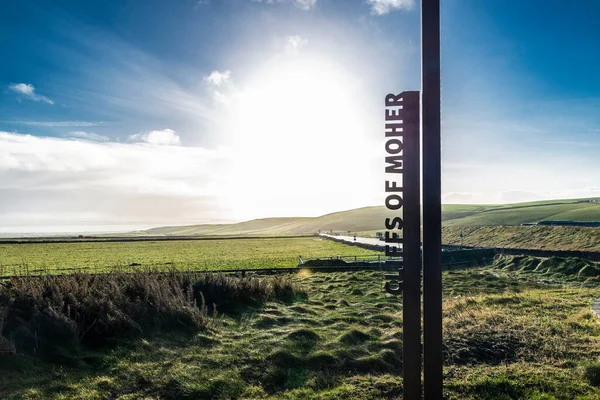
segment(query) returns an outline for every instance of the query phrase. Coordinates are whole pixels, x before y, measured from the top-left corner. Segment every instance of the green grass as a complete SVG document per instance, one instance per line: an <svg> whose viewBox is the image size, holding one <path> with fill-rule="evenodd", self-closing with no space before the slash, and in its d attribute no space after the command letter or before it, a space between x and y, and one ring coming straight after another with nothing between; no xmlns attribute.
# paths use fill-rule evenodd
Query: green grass
<svg viewBox="0 0 600 400"><path fill-rule="evenodd" d="M600 220L600 203L594 203L575 200L570 202L562 201L554 201L530 203L524 203L501 206L486 209L481 212L450 220L445 222L445 226L478 226L501 225L518 225L524 223L533 223L545 220L566 220L587 221Z"/></svg>
<svg viewBox="0 0 600 400"><path fill-rule="evenodd" d="M277 275L258 280L250 276L242 278L231 275L207 273L183 273L172 271L168 273L143 272L127 273L45 275L35 278L27 277L14 277L3 282L0 288L0 353L28 354L50 361L70 359L64 355L75 352L83 345L96 348L128 338L137 337L144 333L197 332L208 328L216 319L209 317L209 313L237 310L252 305L258 305L270 300L291 301L306 295L296 284Z"/></svg>
<svg viewBox="0 0 600 400"><path fill-rule="evenodd" d="M346 231L360 231L380 228L386 215L392 215L383 207L364 207L362 208L333 213L314 218L270 218L247 221L235 224L211 225L200 225L173 227L160 227L141 232L141 234L160 235L255 235L298 234L315 233L319 231L327 232L331 230Z"/></svg>
<svg viewBox="0 0 600 400"><path fill-rule="evenodd" d="M255 235L265 235L283 233L296 233L297 229L304 223L309 221L313 218L295 217L290 217L286 218L269 218L259 219L233 224L211 224L187 226L179 226L152 228L143 232L144 234L157 235L236 235L240 234Z"/></svg>
<svg viewBox="0 0 600 400"><path fill-rule="evenodd" d="M600 229L596 228L560 226L485 226L481 227L445 226L443 230L443 243L457 245L461 243L460 234L463 233L462 243L466 246L505 247L529 249L562 250L600 251Z"/></svg>
<svg viewBox="0 0 600 400"><path fill-rule="evenodd" d="M334 231L341 232L373 232L383 230L383 221L387 217L396 215L382 206L373 206L338 212L312 218L270 218L248 221L235 224L159 227L137 233L148 235L284 235ZM569 199L567 200L555 200L499 205L474 205L446 204L442 206L442 218L445 226L481 226L516 225L544 220L570 220L585 221L600 220L600 203L589 201L594 199Z"/></svg>
<svg viewBox="0 0 600 400"><path fill-rule="evenodd" d="M402 398L401 355L402 309L399 300L384 293L382 273L377 272L302 274L293 277L308 293L307 299L291 303L272 301L239 313L221 315L209 330L186 336L169 334L126 341L115 347L99 350L84 349L71 360L71 365L43 362L27 356L0 357L0 398L47 399L85 398L154 399L379 399ZM594 399L600 397L600 323L589 310L590 301L600 296L600 287L595 282L572 279L529 269L519 270L508 266L517 264L514 259L505 259L503 265L444 273L444 337L446 360L444 371L446 399ZM557 271L568 273L571 263L556 264ZM518 263L531 264L531 260L522 259Z"/></svg>
<svg viewBox="0 0 600 400"><path fill-rule="evenodd" d="M0 275L25 272L34 273L43 272L100 271L118 268L126 270L136 267L201 269L242 269L293 267L298 265L298 254L305 258L381 254L376 252L313 237L294 238L211 240L192 241L188 240L123 242L92 242L0 244Z"/></svg>

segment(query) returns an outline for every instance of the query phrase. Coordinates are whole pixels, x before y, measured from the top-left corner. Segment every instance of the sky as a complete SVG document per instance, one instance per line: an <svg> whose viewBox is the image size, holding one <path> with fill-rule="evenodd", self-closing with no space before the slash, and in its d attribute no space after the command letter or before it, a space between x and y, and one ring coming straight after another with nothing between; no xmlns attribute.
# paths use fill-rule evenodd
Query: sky
<svg viewBox="0 0 600 400"><path fill-rule="evenodd" d="M0 4L0 216L0 233L140 230L151 226L233 222L263 217L316 216L345 209L384 204L384 100L386 93L420 89L420 2L413 0L192 0L23 1ZM600 174L596 156L600 148L600 24L600 2L593 0L566 1L443 0L441 13L442 53L442 190L444 203L502 203L546 199L600 196Z"/></svg>

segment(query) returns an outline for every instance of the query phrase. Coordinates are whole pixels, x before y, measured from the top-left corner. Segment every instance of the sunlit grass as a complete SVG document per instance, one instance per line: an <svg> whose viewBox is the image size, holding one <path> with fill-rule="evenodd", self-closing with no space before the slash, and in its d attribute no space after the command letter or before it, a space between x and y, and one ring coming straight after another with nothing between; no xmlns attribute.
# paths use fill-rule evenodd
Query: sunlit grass
<svg viewBox="0 0 600 400"><path fill-rule="evenodd" d="M560 226L443 226L443 243L457 245L461 243L461 232L463 245L470 246L502 247L527 249L560 250L600 251L600 229L596 228Z"/></svg>
<svg viewBox="0 0 600 400"><path fill-rule="evenodd" d="M398 299L384 293L382 273L377 272L293 274L289 276L308 291L308 299L287 303L277 301L220 317L210 330L187 336L176 334L151 335L100 351L84 350L76 359L78 368L36 362L28 357L12 357L23 367L9 369L3 383L8 390L0 394L8 398L131 398L172 399L178 398L243 399L377 399L401 397L402 306ZM600 347L600 323L589 311L589 303L600 295L600 288L594 283L562 280L540 281L535 273L487 268L444 273L445 392L451 399L549 399L598 398Z"/></svg>
<svg viewBox="0 0 600 400"><path fill-rule="evenodd" d="M201 270L274 268L298 266L298 255L306 259L320 257L382 254L377 252L313 237L301 238L202 240L115 242L32 243L0 245L0 275L79 272L99 272L117 269L123 271L148 267L170 269L175 268Z"/></svg>

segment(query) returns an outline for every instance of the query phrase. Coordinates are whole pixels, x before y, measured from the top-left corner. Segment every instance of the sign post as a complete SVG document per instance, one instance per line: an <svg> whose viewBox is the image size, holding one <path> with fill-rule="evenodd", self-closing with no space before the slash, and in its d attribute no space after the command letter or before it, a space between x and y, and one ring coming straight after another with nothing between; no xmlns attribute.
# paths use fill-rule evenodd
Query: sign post
<svg viewBox="0 0 600 400"><path fill-rule="evenodd" d="M391 178L385 181L386 207L393 211L398 210L399 214L393 218L386 218L385 223L386 228L393 231L386 231L384 237L386 244L386 255L395 258L386 262L390 266L397 268L399 273L385 276L389 279L385 287L387 292L396 295L402 293L403 299L403 372L404 400L421 399L421 273L420 250L420 150L419 91L409 91L398 94L388 94L385 99L386 172Z"/></svg>
<svg viewBox="0 0 600 400"><path fill-rule="evenodd" d="M393 257L386 261L387 266L399 269L396 274L386 274L385 290L390 294L403 295L403 399L416 400L423 396L427 400L442 400L443 379L442 352L442 276L441 253L441 147L440 98L440 15L439 0L422 0L421 14L422 44L422 85L421 100L417 91L388 94L385 99L386 174L392 174L385 180L386 208L399 214L385 220L386 231L384 235L386 256ZM421 346L421 218L420 202L422 198L423 247L422 251L423 297L423 346ZM423 391L421 385L421 369L423 365ZM420 164L422 142L422 171ZM423 349L423 364L421 362L421 349Z"/></svg>
<svg viewBox="0 0 600 400"><path fill-rule="evenodd" d="M440 0L422 0L421 6L422 76L423 181L423 328L424 382L424 399L438 400L442 398L442 381L443 377L442 360L442 282L441 259L441 137L440 108Z"/></svg>

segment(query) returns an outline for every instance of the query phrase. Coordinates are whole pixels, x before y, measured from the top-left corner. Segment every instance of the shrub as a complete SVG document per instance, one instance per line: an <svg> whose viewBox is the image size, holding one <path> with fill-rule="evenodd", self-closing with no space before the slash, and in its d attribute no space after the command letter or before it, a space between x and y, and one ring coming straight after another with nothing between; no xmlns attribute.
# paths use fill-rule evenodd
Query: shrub
<svg viewBox="0 0 600 400"><path fill-rule="evenodd" d="M585 371L586 375L587 378L591 385L598 387L600 387L600 364L596 363L587 366Z"/></svg>
<svg viewBox="0 0 600 400"><path fill-rule="evenodd" d="M114 272L106 274L95 274L47 275L36 277L15 277L0 286L0 343L4 349L13 349L7 342L16 347L16 351L50 356L81 344L91 346L100 346L114 339L141 334L145 330L171 330L196 331L205 327L209 319L209 310L216 313L216 307L225 309L250 304L257 304L274 299L286 300L304 294L290 281L279 277L266 279L233 277L221 274L139 271L134 273Z"/></svg>

